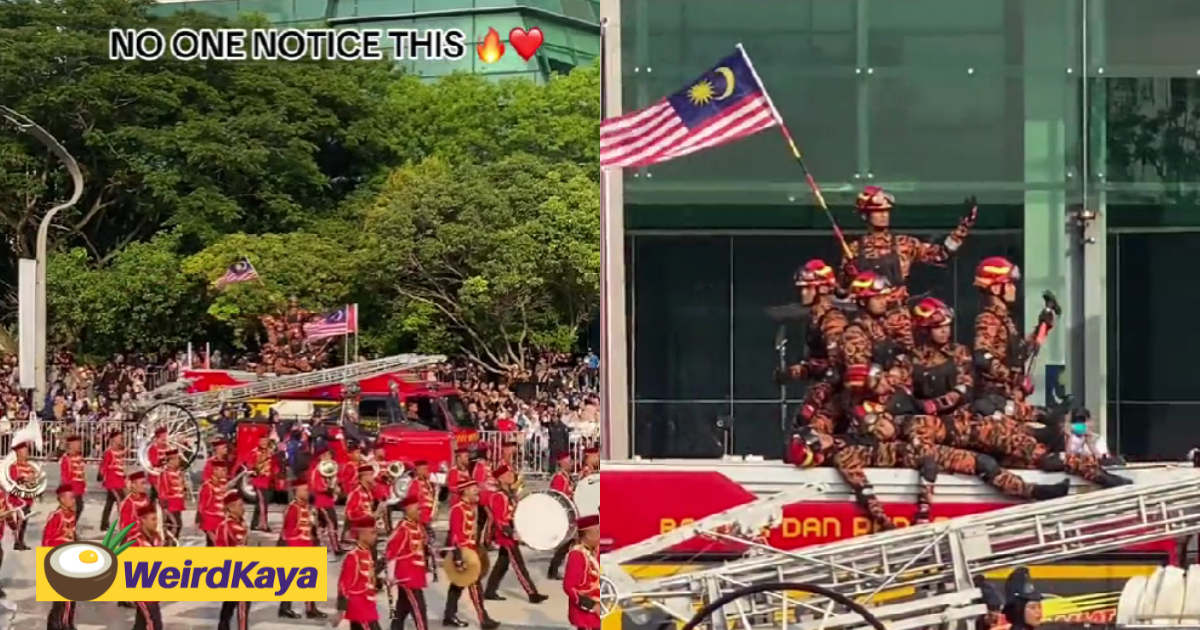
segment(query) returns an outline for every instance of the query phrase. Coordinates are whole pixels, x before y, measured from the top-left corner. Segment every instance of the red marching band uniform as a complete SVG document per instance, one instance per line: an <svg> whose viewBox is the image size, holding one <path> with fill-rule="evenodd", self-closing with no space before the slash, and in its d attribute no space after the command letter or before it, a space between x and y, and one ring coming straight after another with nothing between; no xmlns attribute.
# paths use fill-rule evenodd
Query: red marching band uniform
<svg viewBox="0 0 1200 630"><path fill-rule="evenodd" d="M211 443L213 453L206 460L202 475L202 482L208 481L211 477L213 468L219 466L225 467L227 471L230 463L227 451L228 443L224 438L216 438Z"/></svg>
<svg viewBox="0 0 1200 630"><path fill-rule="evenodd" d="M310 467L308 474L308 483L310 491L312 507L317 511L318 525L324 537L326 544L330 552L339 552L341 547L337 534L337 522L335 509L337 497L337 476L330 478L322 476L319 471L319 464L324 461L332 461L331 452L326 445L319 445L314 453L317 459Z"/></svg>
<svg viewBox="0 0 1200 630"><path fill-rule="evenodd" d="M169 449L165 454L168 464L166 469L159 475L158 500L163 509L165 522L158 524L163 531L169 531L177 543L182 527L182 513L185 508L185 497L184 472L178 469L173 463L179 455L178 449Z"/></svg>
<svg viewBox="0 0 1200 630"><path fill-rule="evenodd" d="M207 546L214 546L216 529L223 522L225 513L224 504L224 499L227 493L226 487L227 483L226 477L230 465L226 462L210 462L206 467L208 477L201 486L198 499L196 519L199 528L206 536Z"/></svg>
<svg viewBox="0 0 1200 630"><path fill-rule="evenodd" d="M26 442L13 443L12 447L18 458L9 468L9 475L12 480L21 483L32 482L38 471L28 459L30 445ZM20 510L28 517L32 509L33 501L29 499L25 499L9 492L7 497L8 509L13 510ZM15 525L13 551L29 549L24 540L28 522L26 517Z"/></svg>
<svg viewBox="0 0 1200 630"><path fill-rule="evenodd" d="M214 532L214 546L221 547L237 547L246 546L248 540L249 530L243 519L245 507L239 492L231 492L224 495L223 502L225 510L225 516ZM250 603L227 601L222 604L217 628L224 630L229 628L232 617L236 614L238 621L238 630L248 630L249 620Z"/></svg>
<svg viewBox="0 0 1200 630"><path fill-rule="evenodd" d="M77 447L81 439L79 435L72 435L67 437L65 441L68 446L68 451L60 461L60 479L63 484L70 485L75 498L76 514L81 513L84 498L86 494L86 485L84 459L82 453L78 452Z"/></svg>
<svg viewBox="0 0 1200 630"><path fill-rule="evenodd" d="M288 547L315 547L316 518L309 502L307 478L300 477L293 480L291 485L297 495L286 509L279 544ZM316 608L316 602L305 602L306 616L311 619L322 619L327 616ZM300 618L291 608L292 602L282 601L279 608L279 617Z"/></svg>
<svg viewBox="0 0 1200 630"><path fill-rule="evenodd" d="M498 599L498 588L510 565L519 583L531 602L536 604L545 601L546 597L539 593L528 572L515 531L514 521L516 502L514 495L515 471L505 463L501 463L495 467L495 476L500 483L498 488L487 495L486 507L490 517L492 538L499 548L499 553L487 579L484 597L488 599Z"/></svg>
<svg viewBox="0 0 1200 630"><path fill-rule="evenodd" d="M568 622L578 630L600 630L601 620L598 609L601 592L601 574L598 547L588 544L588 537L599 528L599 515L578 518L578 529L581 540L567 555L563 589L568 599Z"/></svg>
<svg viewBox="0 0 1200 630"><path fill-rule="evenodd" d="M77 513L74 497L74 483L63 483L56 491L59 501L59 506L50 516L43 531L41 547L53 547L77 540ZM47 620L47 630L73 630L75 626L75 601L53 602Z"/></svg>
<svg viewBox="0 0 1200 630"><path fill-rule="evenodd" d="M371 465L363 464L356 468L359 478L347 496L345 507L345 517L352 529L353 523L369 519L375 522L374 507L374 499L369 475L373 474L374 470ZM347 530L346 534L351 533Z"/></svg>
<svg viewBox="0 0 1200 630"><path fill-rule="evenodd" d="M427 551L430 541L426 527L419 520L419 513L415 514L416 520L407 517L410 512L417 512L420 500L410 495L399 504L406 514L406 518L397 525L386 546L385 555L391 574L399 591L393 618L395 624L402 628L407 617L411 616L416 630L428 630L429 626L424 590L428 584L428 574Z"/></svg>
<svg viewBox="0 0 1200 630"><path fill-rule="evenodd" d="M269 437L263 437L253 455L254 460L251 464L250 480L256 494L256 502L254 511L253 524L254 529L264 532L270 532L268 521L268 497L273 488L277 476L282 472L279 468L275 449L271 447Z"/></svg>
<svg viewBox="0 0 1200 630"><path fill-rule="evenodd" d="M134 526L128 533L126 539L131 540L140 534L140 528L138 514L141 509L147 506L153 507L150 496L144 490L144 485L147 475L144 471L135 471L128 476L129 492L120 504L118 521L121 529L131 524Z"/></svg>
<svg viewBox="0 0 1200 630"><path fill-rule="evenodd" d="M472 504L466 500L465 493L478 484L473 480L468 480L459 485L459 493L463 498L451 508L449 516L449 539L450 553L457 555L467 549L474 551L482 558L486 551L480 546L479 515L483 510L480 506ZM496 628L500 625L489 617L484 604L478 579L465 589L477 614L481 627L487 630ZM447 600L443 620L444 625L463 627L467 625L457 618L457 608L464 589L458 586L451 585L448 590Z"/></svg>
<svg viewBox="0 0 1200 630"><path fill-rule="evenodd" d="M108 433L110 445L103 453L100 469L99 476L106 495L105 503L101 517L101 527L102 531L108 531L112 510L119 505L123 498L127 483L125 465L125 456L126 451L122 443L122 434L120 430L113 430Z"/></svg>
<svg viewBox="0 0 1200 630"><path fill-rule="evenodd" d="M162 530L163 524L156 523L157 509L153 504L147 504L139 509L137 513L138 521L138 536L129 540L137 547L163 547L165 542ZM136 611L134 630L163 630L164 626L162 619L159 602L132 602Z"/></svg>
<svg viewBox="0 0 1200 630"><path fill-rule="evenodd" d="M379 616L376 603L377 584L375 564L373 554L373 540L369 539L364 540L361 533L358 545L345 556L338 581L338 609L350 623L351 630L379 630ZM369 530L373 536L376 525L374 517L350 521L351 527L358 532Z"/></svg>
<svg viewBox="0 0 1200 630"><path fill-rule="evenodd" d="M449 493L449 497L448 505L452 506L459 502L460 496L458 490L459 485L465 481L472 478L469 460L469 449L465 446L458 446L455 451L455 466L448 472L446 483Z"/></svg>
<svg viewBox="0 0 1200 630"><path fill-rule="evenodd" d="M550 483L550 489L561 493L573 502L575 483L571 475L571 456L568 450L557 454L555 459L559 468L552 477ZM567 539L555 551L551 559L548 571L549 578L553 580L561 579L559 571L568 553L574 544L573 540Z"/></svg>
<svg viewBox="0 0 1200 630"><path fill-rule="evenodd" d="M153 436L153 441L147 449L146 457L152 470L161 470L165 460L166 452L171 448L167 442L168 429L164 426L160 426L155 429ZM152 490L152 494L157 495L158 481L159 473L148 471L150 486Z"/></svg>

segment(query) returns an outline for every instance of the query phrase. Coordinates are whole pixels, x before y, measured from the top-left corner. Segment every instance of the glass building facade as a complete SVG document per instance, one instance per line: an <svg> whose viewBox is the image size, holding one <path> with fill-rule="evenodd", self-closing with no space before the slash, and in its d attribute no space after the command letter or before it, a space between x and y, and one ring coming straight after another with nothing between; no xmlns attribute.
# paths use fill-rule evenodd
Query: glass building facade
<svg viewBox="0 0 1200 630"><path fill-rule="evenodd" d="M1180 457L1200 440L1200 390L1193 377L1200 336L1191 330L1200 308L1200 289L1192 281L1200 245L1200 44L1200 3L1190 0L624 0L620 1L622 109L640 109L687 84L742 42L842 225L851 231L863 225L850 209L856 191L869 184L881 185L898 197L892 223L904 232L940 239L958 222L966 195L979 197L979 223L964 248L945 268L919 267L910 281L914 295L930 292L956 306L958 340L968 342L978 306L970 276L981 256L1005 255L1020 263L1025 274L1024 321L1034 320L1045 289L1057 293L1068 310L1042 354L1045 363L1068 366L1064 382L1096 415L1113 446L1137 457ZM732 427L732 452L777 456L781 441L781 397L795 405L803 393L799 386L782 392L771 376L779 362L775 342L778 326L770 307L792 302L791 274L810 257L838 260L840 249L779 134L769 131L727 146L662 165L624 173L633 452L645 456L714 454L723 438L716 419ZM1074 228L1080 208L1097 212L1085 233ZM794 361L802 341L792 321L788 353Z"/></svg>
<svg viewBox="0 0 1200 630"><path fill-rule="evenodd" d="M455 72L468 72L501 78L522 76L542 81L553 72L564 74L576 66L591 63L600 54L599 23L599 0L188 0L180 2L162 2L159 11L166 13L183 10L197 10L233 18L243 14L263 15L276 27L319 27L389 29L462 29L471 43L481 41L491 27L501 34L502 42L508 47L507 35L514 28L541 28L546 41L534 57L527 61L515 54L507 54L494 64L483 64L473 50L458 62L399 60L409 72L423 77L434 78Z"/></svg>

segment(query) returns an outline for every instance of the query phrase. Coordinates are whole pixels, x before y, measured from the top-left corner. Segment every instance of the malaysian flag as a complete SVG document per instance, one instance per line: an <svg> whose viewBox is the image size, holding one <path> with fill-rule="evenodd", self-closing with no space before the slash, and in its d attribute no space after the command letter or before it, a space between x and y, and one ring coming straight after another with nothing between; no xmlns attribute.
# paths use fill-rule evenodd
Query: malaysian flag
<svg viewBox="0 0 1200 630"><path fill-rule="evenodd" d="M219 288L234 284L252 281L259 278L258 273L248 258L243 258L227 268L226 273L215 282L215 286Z"/></svg>
<svg viewBox="0 0 1200 630"><path fill-rule="evenodd" d="M357 304L351 304L329 314L323 316L317 321L304 324L303 328L307 341L313 341L350 334L357 333Z"/></svg>
<svg viewBox="0 0 1200 630"><path fill-rule="evenodd" d="M778 115L743 49L739 46L735 53L723 59L687 87L647 108L601 121L601 166L635 168L663 162L756 133L780 124Z"/></svg>

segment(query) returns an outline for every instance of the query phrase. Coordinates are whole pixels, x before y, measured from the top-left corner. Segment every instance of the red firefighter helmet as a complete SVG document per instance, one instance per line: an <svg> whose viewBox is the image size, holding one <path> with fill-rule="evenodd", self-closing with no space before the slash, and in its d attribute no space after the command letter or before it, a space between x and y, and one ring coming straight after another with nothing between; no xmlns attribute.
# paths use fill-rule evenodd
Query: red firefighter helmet
<svg viewBox="0 0 1200 630"><path fill-rule="evenodd" d="M923 328L934 328L949 324L953 321L954 311L942 301L928 296L919 302L913 307L913 322L915 326Z"/></svg>
<svg viewBox="0 0 1200 630"><path fill-rule="evenodd" d="M833 268L821 259L814 259L809 261L795 273L794 279L796 286L805 287L834 287L838 282Z"/></svg>
<svg viewBox="0 0 1200 630"><path fill-rule="evenodd" d="M856 299L866 299L871 297L888 295L894 290L886 277L871 271L862 271L853 280L850 285L849 290L850 295Z"/></svg>
<svg viewBox="0 0 1200 630"><path fill-rule="evenodd" d="M798 467L807 468L818 464L817 456L822 451L821 436L810 426L802 426L795 431L789 441L786 458L788 462Z"/></svg>
<svg viewBox="0 0 1200 630"><path fill-rule="evenodd" d="M894 197L885 192L883 188L876 186L866 186L858 195L856 199L856 207L861 213L882 212L890 211L894 206Z"/></svg>
<svg viewBox="0 0 1200 630"><path fill-rule="evenodd" d="M988 288L1013 283L1019 280L1021 276L1018 266L1005 258L999 256L987 257L978 265L975 275L974 286L981 288Z"/></svg>

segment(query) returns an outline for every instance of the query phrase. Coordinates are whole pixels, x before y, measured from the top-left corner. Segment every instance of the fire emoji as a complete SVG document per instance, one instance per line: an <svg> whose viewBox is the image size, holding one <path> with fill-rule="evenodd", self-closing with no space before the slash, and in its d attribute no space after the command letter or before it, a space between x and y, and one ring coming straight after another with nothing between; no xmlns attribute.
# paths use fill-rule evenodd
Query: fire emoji
<svg viewBox="0 0 1200 630"><path fill-rule="evenodd" d="M505 51L505 47L500 39L499 33L493 28L489 28L488 32L485 37L477 46L477 53L481 61L486 64L491 64L497 62L503 55Z"/></svg>

